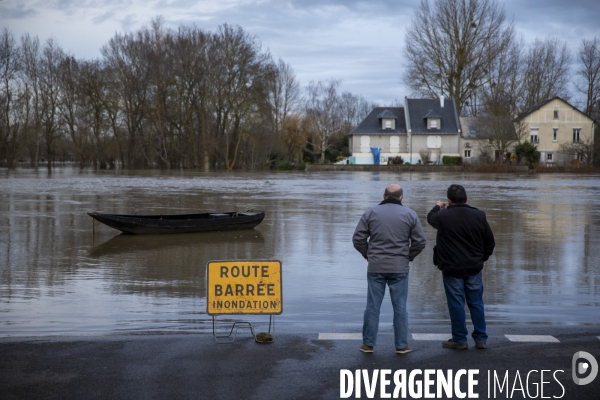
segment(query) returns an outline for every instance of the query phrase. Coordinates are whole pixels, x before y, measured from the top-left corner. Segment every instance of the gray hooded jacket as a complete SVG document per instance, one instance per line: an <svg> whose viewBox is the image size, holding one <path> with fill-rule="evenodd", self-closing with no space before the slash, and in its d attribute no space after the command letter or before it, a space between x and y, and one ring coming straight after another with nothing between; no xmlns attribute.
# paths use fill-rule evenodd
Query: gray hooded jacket
<svg viewBox="0 0 600 400"><path fill-rule="evenodd" d="M409 208L402 206L401 202L392 198L388 198L378 205L367 210L361 218L356 228L352 239L354 247L359 251L368 262L368 273L405 273L409 271L409 263L425 248L426 242L424 232L417 214Z"/></svg>

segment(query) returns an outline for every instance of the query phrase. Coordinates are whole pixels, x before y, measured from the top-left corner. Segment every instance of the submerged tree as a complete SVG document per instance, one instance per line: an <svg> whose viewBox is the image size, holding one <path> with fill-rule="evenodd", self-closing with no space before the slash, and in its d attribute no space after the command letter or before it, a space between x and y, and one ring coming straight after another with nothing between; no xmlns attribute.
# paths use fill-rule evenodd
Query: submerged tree
<svg viewBox="0 0 600 400"><path fill-rule="evenodd" d="M275 70L272 78L268 83L269 103L271 112L270 117L271 128L274 134L273 144L276 148L290 150L287 147L285 132L296 132L294 128L290 130L290 127L295 126L297 121L292 121L287 125L287 120L297 111L300 105L301 97L300 86L292 67L279 58L277 65L274 65ZM293 137L297 136L293 133ZM294 138L290 141L294 142ZM290 160L294 159L290 156Z"/></svg>
<svg viewBox="0 0 600 400"><path fill-rule="evenodd" d="M227 170L231 170L235 167L239 154L239 150L243 141L248 139L249 128L256 119L256 114L260 110L268 111L268 83L274 72L272 67L270 54L262 52L260 43L256 37L250 35L239 26L233 27L223 24L214 36L214 61L212 78L214 102L214 110L216 117L216 129L217 139L221 144L219 154Z"/></svg>
<svg viewBox="0 0 600 400"><path fill-rule="evenodd" d="M59 108L63 99L61 76L61 66L64 61L66 56L61 47L53 39L49 39L43 47L39 61L40 71L39 78L40 86L40 100L41 106L39 115L41 124L41 131L44 141L47 160L47 168L49 172L52 170L52 165L55 159L55 142L62 137L63 133L62 127L64 123L59 114Z"/></svg>
<svg viewBox="0 0 600 400"><path fill-rule="evenodd" d="M27 122L26 115L22 111L24 109L24 88L20 79L21 67L21 51L13 35L5 27L0 34L0 166L5 159L7 168L15 168L17 160L20 154L20 137L24 131Z"/></svg>
<svg viewBox="0 0 600 400"><path fill-rule="evenodd" d="M332 144L335 134L341 130L342 126L342 120L340 112L340 99L337 93L340 81L332 79L327 82L310 83L307 88L307 98L305 108L305 112L309 127L309 129L314 136L320 149L320 162L325 163L325 153Z"/></svg>
<svg viewBox="0 0 600 400"><path fill-rule="evenodd" d="M339 151L342 134L350 130L368 107L362 97L346 93L338 96L339 81L309 86L309 107L301 98L298 82L291 67L282 60L274 62L269 52L262 50L260 41L238 26L222 25L214 33L192 26L183 26L173 31L158 17L137 31L125 34L117 33L101 50L102 57L97 60L79 60L63 51L53 39L41 45L38 39L25 34L18 45L8 30L0 31L0 162L10 167L21 157L27 157L36 168L40 159L47 158L51 169L54 159L77 161L81 167L92 165L98 168L136 167L229 169L267 166L272 154L299 161L302 154L309 154ZM309 150L311 139L315 146Z"/></svg>
<svg viewBox="0 0 600 400"><path fill-rule="evenodd" d="M116 147L114 143L113 137L110 133L111 127L109 115L108 111L105 107L105 79L101 65L99 61L82 61L79 66L78 87L82 110L82 125L78 128L86 132L90 146L91 159L90 161L93 165L102 169L111 168L115 168L115 161L117 157Z"/></svg>
<svg viewBox="0 0 600 400"><path fill-rule="evenodd" d="M114 133L121 150L121 161L124 167L128 168L146 166L148 162L147 154L143 146L143 123L148 111L149 91L151 72L146 53L140 44L142 32L135 34L115 35L101 50L104 60L107 93L106 106L115 122L122 121L124 136L120 134L122 126L115 126Z"/></svg>

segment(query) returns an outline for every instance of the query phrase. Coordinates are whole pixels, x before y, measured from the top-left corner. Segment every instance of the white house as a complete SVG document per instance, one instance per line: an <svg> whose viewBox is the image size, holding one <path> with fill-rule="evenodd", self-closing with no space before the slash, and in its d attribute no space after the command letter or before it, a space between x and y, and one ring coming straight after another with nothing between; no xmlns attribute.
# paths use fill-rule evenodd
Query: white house
<svg viewBox="0 0 600 400"><path fill-rule="evenodd" d="M356 164L373 164L378 152L381 164L387 164L389 159L400 156L406 162L414 163L423 162L422 157L429 158L430 162L440 163L443 156L460 156L460 125L455 106L454 100L442 98L436 99L413 99L405 98L404 107L376 107L354 130L350 132L349 145L351 156L350 162Z"/></svg>

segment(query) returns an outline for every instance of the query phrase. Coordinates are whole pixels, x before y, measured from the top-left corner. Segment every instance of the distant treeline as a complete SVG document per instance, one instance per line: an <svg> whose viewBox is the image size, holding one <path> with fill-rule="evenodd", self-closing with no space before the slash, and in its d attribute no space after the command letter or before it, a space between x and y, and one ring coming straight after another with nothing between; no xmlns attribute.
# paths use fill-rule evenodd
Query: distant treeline
<svg viewBox="0 0 600 400"><path fill-rule="evenodd" d="M83 61L65 53L52 38L43 43L26 33L18 40L5 28L0 34L0 166L14 168L20 160L37 167L39 162L69 161L98 168L190 168L204 170L266 168L270 167L289 168L306 161L324 163L348 155L347 135L376 105L350 92L340 92L340 80L312 82L301 88L291 66L262 50L259 40L238 26L221 25L214 33L192 26L167 29L160 17L134 33L116 34L101 50L101 59ZM517 115L556 96L572 102L595 121L600 121L600 38L583 38L577 54L577 70L571 71L572 54L566 43L556 38L538 39L526 46L497 0L462 1L436 0L433 8L425 1L416 9L412 25L408 27L403 54L405 84L414 95L429 97L445 96L454 99L459 115L477 116L476 130L478 137L489 139L489 151L503 154L529 139L528 126L514 123ZM600 153L600 139L586 144ZM574 87L580 99L572 101L569 86Z"/></svg>
<svg viewBox="0 0 600 400"><path fill-rule="evenodd" d="M183 26L175 30L166 28L160 17L136 32L116 35L101 49L102 58L93 60L82 60L64 52L53 38L41 44L39 38L26 34L17 39L6 27L0 34L0 166L15 168L20 160L36 166L46 160L48 169L57 161L75 162L82 167L111 168L192 168L201 170L267 168L279 162L289 164L334 159L348 150L343 147L345 135L365 117L374 105L361 96L339 92L340 81L313 82L301 89L291 67L282 60L275 61L267 51L263 51L259 41L238 26L221 25L214 33L192 26Z"/></svg>

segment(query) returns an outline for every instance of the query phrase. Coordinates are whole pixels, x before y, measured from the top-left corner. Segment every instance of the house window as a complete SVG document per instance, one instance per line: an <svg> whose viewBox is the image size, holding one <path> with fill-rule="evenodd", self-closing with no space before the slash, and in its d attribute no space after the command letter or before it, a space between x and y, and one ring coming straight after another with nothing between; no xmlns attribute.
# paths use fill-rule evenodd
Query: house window
<svg viewBox="0 0 600 400"><path fill-rule="evenodd" d="M557 138L558 132L558 128L553 128L553 140L555 143L558 139Z"/></svg>
<svg viewBox="0 0 600 400"><path fill-rule="evenodd" d="M535 144L539 143L539 138L538 134L539 130L538 128L532 128L530 131L530 141Z"/></svg>
<svg viewBox="0 0 600 400"><path fill-rule="evenodd" d="M535 143L533 144L539 143L539 138L537 132L534 134L533 132L530 137L531 141L531 143Z"/></svg>
<svg viewBox="0 0 600 400"><path fill-rule="evenodd" d="M552 162L553 160L553 155L552 153L548 153L546 159L547 157L547 162Z"/></svg>
<svg viewBox="0 0 600 400"><path fill-rule="evenodd" d="M386 129L391 129L392 127L392 121L388 119L386 120L384 120L385 128Z"/></svg>
<svg viewBox="0 0 600 400"><path fill-rule="evenodd" d="M573 143L579 143L580 141L580 128L574 128L573 131Z"/></svg>
<svg viewBox="0 0 600 400"><path fill-rule="evenodd" d="M554 110L554 114L553 118L556 119L558 119L558 110Z"/></svg>
<svg viewBox="0 0 600 400"><path fill-rule="evenodd" d="M427 118L427 129L440 129L441 124L441 120L438 118Z"/></svg>
<svg viewBox="0 0 600 400"><path fill-rule="evenodd" d="M471 150L464 150L464 158L470 158L471 156Z"/></svg>

